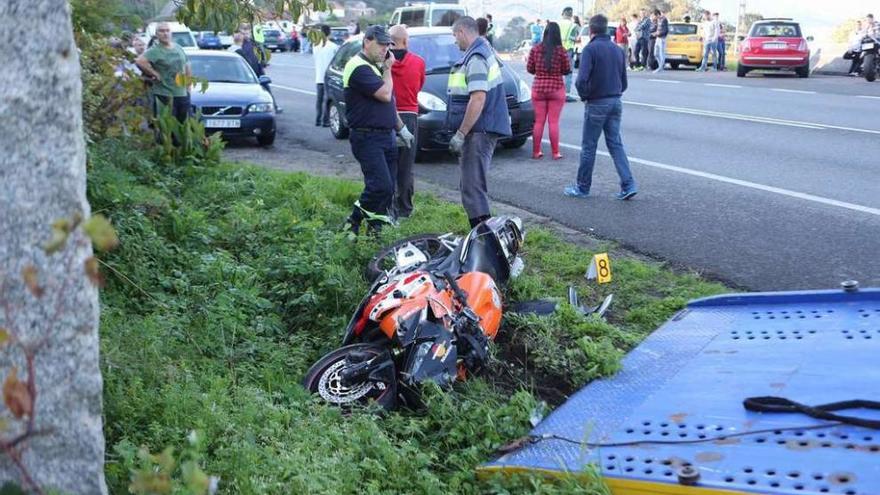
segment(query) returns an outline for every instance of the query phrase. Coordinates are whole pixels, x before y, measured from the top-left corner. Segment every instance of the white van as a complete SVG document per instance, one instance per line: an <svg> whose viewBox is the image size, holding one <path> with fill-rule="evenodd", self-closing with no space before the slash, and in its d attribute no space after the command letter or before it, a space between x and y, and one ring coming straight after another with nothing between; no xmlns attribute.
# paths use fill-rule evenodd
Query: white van
<svg viewBox="0 0 880 495"><path fill-rule="evenodd" d="M197 50L198 46L195 38L190 30L186 25L176 22L168 22L171 32L173 42L185 49L190 49ZM146 29L146 34L152 39L154 39L156 35L156 28L160 22L151 22Z"/></svg>
<svg viewBox="0 0 880 495"><path fill-rule="evenodd" d="M389 21L389 25L403 24L409 27L451 26L455 20L460 17L468 15L466 7L463 5L446 3L428 3L426 4L417 4L396 8Z"/></svg>

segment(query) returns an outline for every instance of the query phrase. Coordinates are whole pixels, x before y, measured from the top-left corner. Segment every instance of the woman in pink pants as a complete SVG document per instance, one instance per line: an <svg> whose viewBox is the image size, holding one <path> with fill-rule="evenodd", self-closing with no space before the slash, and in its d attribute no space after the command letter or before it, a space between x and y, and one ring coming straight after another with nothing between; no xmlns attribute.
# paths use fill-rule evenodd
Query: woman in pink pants
<svg viewBox="0 0 880 495"><path fill-rule="evenodd" d="M562 158L559 149L559 121L566 97L563 76L572 73L571 65L566 52L562 45L559 25L554 22L548 22L543 35L543 40L532 48L529 55L527 65L527 71L535 76L532 87L532 98L535 111L535 122L533 132L533 159L541 159L543 155L541 145L543 137L545 122L549 123L549 134L552 155L554 160Z"/></svg>

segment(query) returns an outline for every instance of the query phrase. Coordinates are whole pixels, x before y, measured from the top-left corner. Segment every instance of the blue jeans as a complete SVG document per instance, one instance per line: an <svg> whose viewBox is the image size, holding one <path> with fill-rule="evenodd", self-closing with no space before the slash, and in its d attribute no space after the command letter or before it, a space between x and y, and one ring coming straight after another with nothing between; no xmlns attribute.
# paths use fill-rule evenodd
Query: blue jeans
<svg viewBox="0 0 880 495"><path fill-rule="evenodd" d="M666 38L662 38L658 37L655 43L655 54L654 56L658 63L658 70L663 70L665 66L666 62Z"/></svg>
<svg viewBox="0 0 880 495"><path fill-rule="evenodd" d="M715 63L717 69L717 42L708 42L704 44L702 62L699 70L706 70L707 68L708 61L710 54L716 58Z"/></svg>
<svg viewBox="0 0 880 495"><path fill-rule="evenodd" d="M620 133L622 117L622 103L619 97L594 100L589 102L585 106L585 112L582 141L582 148L577 179L577 183L582 192L590 192L598 142L600 135L604 130L606 145L611 156L620 180L621 191L630 191L636 188L635 181L632 176Z"/></svg>
<svg viewBox="0 0 880 495"><path fill-rule="evenodd" d="M716 59L716 69L720 70L726 67L726 43L724 39L719 39L716 45L717 58Z"/></svg>

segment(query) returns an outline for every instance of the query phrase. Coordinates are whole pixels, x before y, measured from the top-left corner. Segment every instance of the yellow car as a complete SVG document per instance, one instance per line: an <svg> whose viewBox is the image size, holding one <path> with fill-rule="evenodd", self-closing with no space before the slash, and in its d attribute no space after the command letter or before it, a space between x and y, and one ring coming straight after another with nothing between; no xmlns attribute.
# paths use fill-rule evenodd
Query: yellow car
<svg viewBox="0 0 880 495"><path fill-rule="evenodd" d="M703 47L701 39L698 32L699 26L693 23L675 22L669 22L669 32L667 37L666 60L673 69L677 69L680 65L690 65L699 66L702 61L702 55Z"/></svg>

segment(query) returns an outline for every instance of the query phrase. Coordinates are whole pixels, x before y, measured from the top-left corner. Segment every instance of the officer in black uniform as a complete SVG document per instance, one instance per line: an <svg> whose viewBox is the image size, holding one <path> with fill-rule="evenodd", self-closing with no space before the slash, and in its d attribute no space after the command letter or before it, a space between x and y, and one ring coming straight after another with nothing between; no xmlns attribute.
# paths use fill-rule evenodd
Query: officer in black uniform
<svg viewBox="0 0 880 495"><path fill-rule="evenodd" d="M348 61L343 72L343 82L347 122L350 129L350 141L353 154L360 164L364 178L364 189L347 222L346 228L357 235L362 221L366 218L370 230L376 232L384 225L393 223L389 213L393 197L397 172L397 136L405 147L412 147L414 138L397 115L394 99L391 68L395 60L389 49L393 44L391 37L382 26L370 26L365 32L362 51Z"/></svg>

